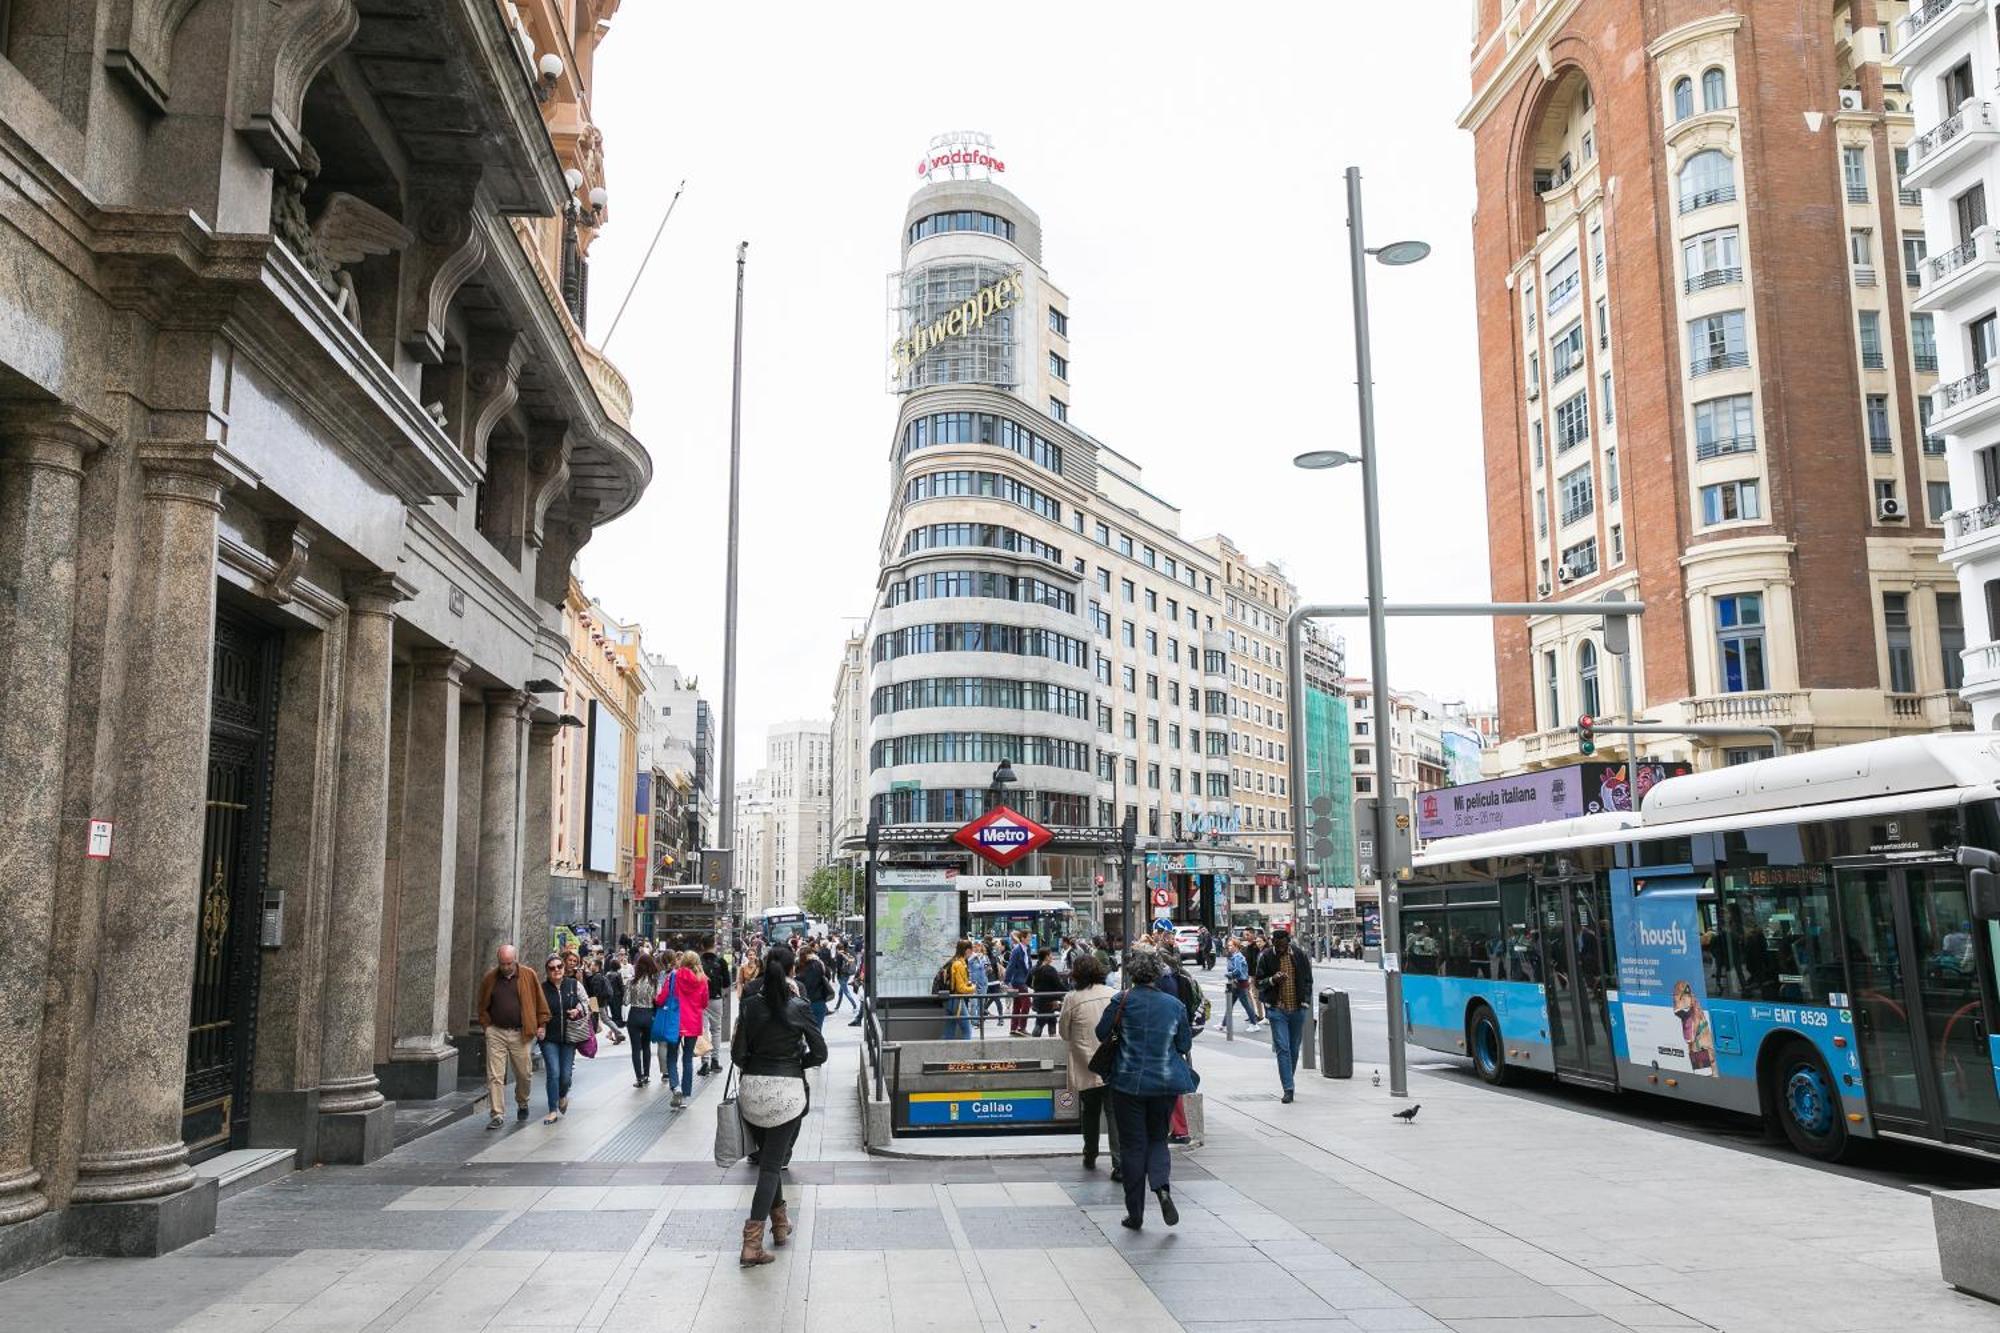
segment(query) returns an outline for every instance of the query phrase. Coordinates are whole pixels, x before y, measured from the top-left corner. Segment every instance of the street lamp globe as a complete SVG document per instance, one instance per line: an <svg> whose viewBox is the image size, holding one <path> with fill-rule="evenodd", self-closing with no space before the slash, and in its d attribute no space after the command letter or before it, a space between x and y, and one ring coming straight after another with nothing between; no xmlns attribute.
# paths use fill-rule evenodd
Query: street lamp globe
<svg viewBox="0 0 2000 1333"><path fill-rule="evenodd" d="M1327 470L1360 461L1358 457L1339 450L1311 450L1296 455L1293 461L1295 466L1307 470Z"/></svg>
<svg viewBox="0 0 2000 1333"><path fill-rule="evenodd" d="M1425 242L1413 240L1404 240L1373 248L1369 252L1381 262L1391 266L1403 266L1419 262L1430 254L1431 247Z"/></svg>

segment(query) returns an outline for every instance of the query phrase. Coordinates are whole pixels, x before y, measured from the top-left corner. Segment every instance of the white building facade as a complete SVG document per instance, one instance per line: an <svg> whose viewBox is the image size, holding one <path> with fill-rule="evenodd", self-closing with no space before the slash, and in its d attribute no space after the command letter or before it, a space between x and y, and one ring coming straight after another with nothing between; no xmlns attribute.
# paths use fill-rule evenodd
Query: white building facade
<svg viewBox="0 0 2000 1333"><path fill-rule="evenodd" d="M1938 384L1932 398L1931 430L1944 441L1949 481L1933 507L1947 507L1944 555L1959 579L1957 597L1939 596L1942 620L1958 619L1943 653L1947 684L1956 688L1977 730L2000 726L2000 386L1993 381L2000 345L1995 306L2000 303L2000 251L1986 201L2000 185L2000 78L1995 72L1996 22L1992 6L1980 0L1935 0L1914 6L1900 24L1900 52L1918 132L1910 143L1905 185L1921 190L1924 224L1920 284L1911 304L1933 327Z"/></svg>

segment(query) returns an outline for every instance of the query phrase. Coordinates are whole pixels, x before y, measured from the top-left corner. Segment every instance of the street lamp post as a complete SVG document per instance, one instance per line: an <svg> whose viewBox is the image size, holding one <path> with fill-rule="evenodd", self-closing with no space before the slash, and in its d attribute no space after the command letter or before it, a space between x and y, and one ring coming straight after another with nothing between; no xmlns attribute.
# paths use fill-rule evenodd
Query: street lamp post
<svg viewBox="0 0 2000 1333"><path fill-rule="evenodd" d="M736 683L741 435L741 403L745 269L748 241L741 242L737 251L726 554L724 656L717 844L727 858L727 877L722 889L722 906L726 915L717 933L728 943L734 943L733 913L737 906L736 885L740 871L734 855L734 778L736 722Z"/></svg>
<svg viewBox="0 0 2000 1333"><path fill-rule="evenodd" d="M1415 263L1429 255L1429 245L1416 241L1400 241L1370 250L1364 240L1360 172L1355 166L1345 169L1354 327L1366 569L1376 784L1374 846L1389 1028L1390 1089L1393 1096L1407 1096L1406 1062L1401 1027L1403 1010L1400 962L1395 948L1399 940L1399 887L1388 867L1395 792L1392 706L1388 681L1379 499L1379 473L1375 434L1366 262L1370 256L1395 267ZM1358 460L1342 452L1321 450L1300 454L1294 461L1299 467L1316 470L1336 467Z"/></svg>

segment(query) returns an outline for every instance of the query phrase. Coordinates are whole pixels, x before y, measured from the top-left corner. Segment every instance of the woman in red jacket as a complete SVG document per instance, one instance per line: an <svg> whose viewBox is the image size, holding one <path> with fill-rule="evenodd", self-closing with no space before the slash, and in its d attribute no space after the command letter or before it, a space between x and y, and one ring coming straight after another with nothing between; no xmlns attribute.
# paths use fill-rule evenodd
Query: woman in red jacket
<svg viewBox="0 0 2000 1333"><path fill-rule="evenodd" d="M672 1107L681 1107L692 1093L695 1048L702 1031L703 1017L709 996L709 986L698 954L689 950L680 956L678 967L669 974L659 993L658 1004L666 1005L670 993L677 1000L680 1035L678 1080L670 1051L665 1072L667 1081L672 1090Z"/></svg>

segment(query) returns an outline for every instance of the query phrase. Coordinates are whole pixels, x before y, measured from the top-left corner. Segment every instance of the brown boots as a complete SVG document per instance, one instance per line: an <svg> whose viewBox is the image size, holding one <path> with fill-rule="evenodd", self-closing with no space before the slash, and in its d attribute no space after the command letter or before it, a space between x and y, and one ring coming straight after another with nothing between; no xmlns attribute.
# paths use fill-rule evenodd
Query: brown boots
<svg viewBox="0 0 2000 1333"><path fill-rule="evenodd" d="M781 1247L785 1245L793 1229L788 1216L786 1205L781 1202L773 1205L770 1215L772 1246Z"/></svg>
<svg viewBox="0 0 2000 1333"><path fill-rule="evenodd" d="M763 1249L763 1235L764 1225L762 1221L751 1219L744 1223L741 1237L742 1245L739 1262L743 1266L756 1266L774 1262L776 1257Z"/></svg>

